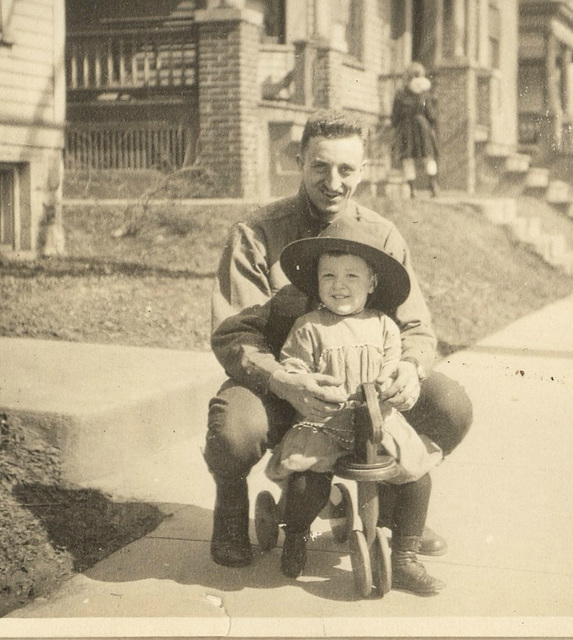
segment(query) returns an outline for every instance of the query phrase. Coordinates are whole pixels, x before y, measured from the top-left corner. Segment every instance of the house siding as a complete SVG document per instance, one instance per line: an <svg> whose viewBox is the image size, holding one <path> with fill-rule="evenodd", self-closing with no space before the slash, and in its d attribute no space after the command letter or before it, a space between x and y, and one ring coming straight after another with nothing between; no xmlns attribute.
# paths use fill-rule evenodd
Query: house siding
<svg viewBox="0 0 573 640"><path fill-rule="evenodd" d="M30 123L54 123L54 66L53 62L55 38L54 27L54 0L15 0L13 7L12 30L14 42L12 47L0 49L0 119Z"/></svg>
<svg viewBox="0 0 573 640"><path fill-rule="evenodd" d="M0 162L4 168L11 167L16 173L15 187L18 191L14 199L21 204L14 214L18 236L14 238L11 250L18 253L34 255L41 249L48 227L61 226L61 198L63 131L65 112L65 82L62 76L64 61L63 41L64 37L64 0L13 0L10 24L10 42L0 45Z"/></svg>

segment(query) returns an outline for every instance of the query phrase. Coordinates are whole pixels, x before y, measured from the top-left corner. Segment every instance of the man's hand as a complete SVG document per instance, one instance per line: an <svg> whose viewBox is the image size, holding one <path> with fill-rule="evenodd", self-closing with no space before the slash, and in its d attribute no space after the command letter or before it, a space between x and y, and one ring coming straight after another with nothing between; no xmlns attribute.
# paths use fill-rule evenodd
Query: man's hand
<svg viewBox="0 0 573 640"><path fill-rule="evenodd" d="M346 401L347 395L341 386L343 381L332 376L316 373L290 374L284 370L276 370L269 379L269 387L271 392L290 403L294 409L310 421L321 422L333 416L341 407L341 403Z"/></svg>
<svg viewBox="0 0 573 640"><path fill-rule="evenodd" d="M379 396L381 400L385 401L399 411L406 411L412 408L419 398L420 392L420 383L415 365L407 361L401 361L384 368L376 382L379 390Z"/></svg>

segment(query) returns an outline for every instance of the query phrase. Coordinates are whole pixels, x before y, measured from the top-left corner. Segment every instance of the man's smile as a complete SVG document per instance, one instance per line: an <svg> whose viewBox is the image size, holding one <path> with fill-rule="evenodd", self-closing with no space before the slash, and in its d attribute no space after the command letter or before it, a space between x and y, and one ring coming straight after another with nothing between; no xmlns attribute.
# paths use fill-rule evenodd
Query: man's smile
<svg viewBox="0 0 573 640"><path fill-rule="evenodd" d="M344 194L343 192L333 191L331 191L326 188L322 188L322 193L327 197L333 199L338 197L342 197Z"/></svg>

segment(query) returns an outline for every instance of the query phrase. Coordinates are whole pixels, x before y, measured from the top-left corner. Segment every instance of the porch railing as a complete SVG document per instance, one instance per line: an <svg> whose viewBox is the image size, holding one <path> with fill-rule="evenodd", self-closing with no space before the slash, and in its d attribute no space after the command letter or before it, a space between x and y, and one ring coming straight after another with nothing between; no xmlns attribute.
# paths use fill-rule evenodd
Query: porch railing
<svg viewBox="0 0 573 640"><path fill-rule="evenodd" d="M159 122L145 122L126 126L120 123L82 123L78 125L71 124L67 126L64 158L65 168L70 170L97 169L142 169L172 167L181 168L189 159L193 159L193 133L190 127L179 127Z"/></svg>
<svg viewBox="0 0 573 640"><path fill-rule="evenodd" d="M92 90L101 91L156 87L176 87L195 86L197 79L196 30L190 25L183 29L175 30L156 29L151 32L129 30L113 33L88 34L74 33L68 35L66 47L66 64L67 86L69 92Z"/></svg>

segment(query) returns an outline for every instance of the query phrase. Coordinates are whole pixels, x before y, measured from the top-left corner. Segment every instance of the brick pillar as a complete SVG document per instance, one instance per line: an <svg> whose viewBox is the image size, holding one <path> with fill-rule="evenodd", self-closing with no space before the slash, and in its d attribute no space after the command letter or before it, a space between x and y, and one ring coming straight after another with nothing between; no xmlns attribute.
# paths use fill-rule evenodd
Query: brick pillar
<svg viewBox="0 0 573 640"><path fill-rule="evenodd" d="M435 89L438 105L438 132L440 187L447 189L463 190L473 194L475 188L476 171L475 152L476 102L476 84L475 71L464 65L452 65L450 66L441 66L436 74Z"/></svg>
<svg viewBox="0 0 573 640"><path fill-rule="evenodd" d="M236 8L213 8L195 12L198 27L199 161L201 165L213 171L225 186L226 196L250 198L256 196L257 176L257 142L259 89L257 78L258 52L262 14L251 10Z"/></svg>
<svg viewBox="0 0 573 640"><path fill-rule="evenodd" d="M316 53L314 73L314 105L318 108L338 108L342 107L343 102L341 77L342 73L343 59L344 53L325 45L319 44L316 48Z"/></svg>

